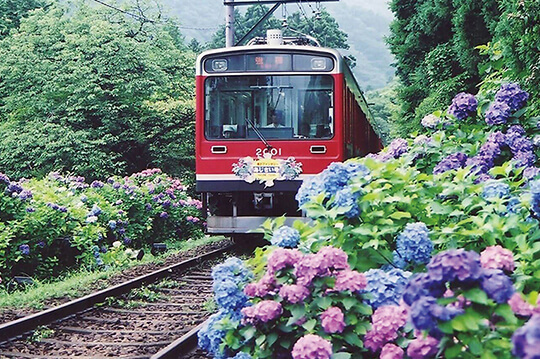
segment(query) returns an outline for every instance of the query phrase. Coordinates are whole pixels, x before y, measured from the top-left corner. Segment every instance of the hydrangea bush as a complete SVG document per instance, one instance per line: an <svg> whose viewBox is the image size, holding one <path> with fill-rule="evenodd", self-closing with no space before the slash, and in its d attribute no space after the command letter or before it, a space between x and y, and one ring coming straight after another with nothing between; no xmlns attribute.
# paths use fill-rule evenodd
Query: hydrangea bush
<svg viewBox="0 0 540 359"><path fill-rule="evenodd" d="M170 178L157 169L149 169L124 178L113 177L104 182L96 181L88 183L81 177L51 173L46 178L14 181L0 173L0 276L4 278L5 285L13 275L25 275L40 278L49 278L70 267L83 265L89 268L119 264L119 256L125 259L132 256L132 250L150 246L153 242L196 237L202 235L201 203L186 194L186 189L179 180Z"/></svg>
<svg viewBox="0 0 540 359"><path fill-rule="evenodd" d="M284 219L266 222L261 229L271 244L248 262L256 277L243 291L249 298L240 318L221 320L229 324L222 342L220 355L231 356L241 353L264 358L272 353L278 358L356 358L365 357L396 358L534 358L539 356L540 227L540 183L537 140L540 129L535 122L523 119L529 95L517 84L505 83L497 89L487 85L478 95L459 93L445 112L435 112L421 120L426 132L408 139L396 139L380 153L331 165L318 175L304 182L296 197L312 223L295 223L292 228L283 226ZM304 264L304 258L318 258L330 248L346 253L348 267L330 269L330 276L320 276L321 263ZM366 282L360 289L335 292L341 285L338 274L346 271ZM361 308L354 327L344 306ZM340 301L328 300L320 307L321 298L340 296ZM352 343L343 333L352 332L356 339Z"/></svg>

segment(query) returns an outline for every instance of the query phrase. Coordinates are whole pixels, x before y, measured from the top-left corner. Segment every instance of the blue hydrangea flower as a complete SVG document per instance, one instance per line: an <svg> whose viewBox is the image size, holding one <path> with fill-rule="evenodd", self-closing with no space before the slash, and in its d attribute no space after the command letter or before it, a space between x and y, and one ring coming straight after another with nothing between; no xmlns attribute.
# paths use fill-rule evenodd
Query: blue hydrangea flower
<svg viewBox="0 0 540 359"><path fill-rule="evenodd" d="M522 108L526 103L529 97L528 93L520 88L519 84L515 83L507 83L502 85L498 92L496 93L495 98L496 101L505 103L509 106L512 111L515 111Z"/></svg>
<svg viewBox="0 0 540 359"><path fill-rule="evenodd" d="M23 244L19 246L19 251L20 251L22 255L29 255L30 253L30 248L28 244Z"/></svg>
<svg viewBox="0 0 540 359"><path fill-rule="evenodd" d="M385 272L383 269L371 269L364 273L367 280L367 286L362 292L367 293L366 298L367 302L375 309L383 305L398 305L403 293L404 289L408 282L408 278L412 274L397 268L393 268Z"/></svg>
<svg viewBox="0 0 540 359"><path fill-rule="evenodd" d="M485 114L485 120L487 124L491 126L494 125L500 125L506 123L508 119L511 115L511 109L509 105L504 102L494 101L496 102L492 102Z"/></svg>
<svg viewBox="0 0 540 359"><path fill-rule="evenodd" d="M438 321L448 321L452 319L456 316L463 313L463 310L452 306L444 306L437 304L436 298L429 296L423 296L413 303L410 309L410 317L414 327L418 330L424 330L428 331L430 335L437 338L442 334L438 328Z"/></svg>
<svg viewBox="0 0 540 359"><path fill-rule="evenodd" d="M474 95L462 92L457 94L453 99L452 102L447 111L448 114L453 116L460 120L461 120L467 117L477 109L478 102L474 96Z"/></svg>
<svg viewBox="0 0 540 359"><path fill-rule="evenodd" d="M295 197L300 207L306 203L310 201L311 197L319 195L320 193L324 191L324 183L321 175L317 175L305 180L304 180L297 193Z"/></svg>
<svg viewBox="0 0 540 359"><path fill-rule="evenodd" d="M9 177L5 174L0 172L0 182L5 182L3 183L9 184L10 182L10 181Z"/></svg>
<svg viewBox="0 0 540 359"><path fill-rule="evenodd" d="M349 187L345 187L345 188L338 190L334 196L334 200L332 204L333 207L350 207L350 209L343 214L348 218L354 218L359 216L360 210L358 205L357 200L360 194L359 192L352 193L351 189Z"/></svg>
<svg viewBox="0 0 540 359"><path fill-rule="evenodd" d="M233 282L233 281L229 279L227 280L219 281L215 281L213 285L214 298L218 307L227 311L227 312L236 311L241 309L247 305L248 298L240 287L238 283Z"/></svg>
<svg viewBox="0 0 540 359"><path fill-rule="evenodd" d="M243 261L238 258L234 257L230 257L224 262L220 264L215 266L212 270L212 277L215 282L220 281L231 280L236 283L245 283L251 280L253 276L249 269L245 266Z"/></svg>
<svg viewBox="0 0 540 359"><path fill-rule="evenodd" d="M328 195L333 195L339 190L346 186L350 178L349 168L344 163L338 162L332 162L321 174L324 188Z"/></svg>
<svg viewBox="0 0 540 359"><path fill-rule="evenodd" d="M450 170L458 169L464 167L466 162L468 158L466 154L459 152L449 155L439 162L434 168L433 173L438 174L446 172Z"/></svg>
<svg viewBox="0 0 540 359"><path fill-rule="evenodd" d="M108 223L109 228L113 230L117 227L117 222L113 220L110 220Z"/></svg>
<svg viewBox="0 0 540 359"><path fill-rule="evenodd" d="M483 191L482 193L482 197L487 200L494 198L501 198L509 196L510 192L510 186L506 183L496 180L489 180L484 183Z"/></svg>
<svg viewBox="0 0 540 359"><path fill-rule="evenodd" d="M95 203L92 207L91 212L90 210L89 216L97 216L102 213L102 211L100 207L96 204Z"/></svg>
<svg viewBox="0 0 540 359"><path fill-rule="evenodd" d="M271 244L281 247L289 248L293 248L297 247L300 239L300 235L299 231L295 229L288 226L284 226L274 231L273 235L271 239Z"/></svg>
<svg viewBox="0 0 540 359"><path fill-rule="evenodd" d="M481 288L485 291L488 296L496 302L501 304L506 303L515 292L514 286L512 281L502 270L498 269L484 269L483 272L481 284Z"/></svg>
<svg viewBox="0 0 540 359"><path fill-rule="evenodd" d="M224 311L220 311L217 313L212 315L205 323L198 333L198 343L199 347L213 354L215 358L222 358L226 357L220 352L220 346L223 340L226 333L225 330L219 329L218 323L228 315L228 313Z"/></svg>
<svg viewBox="0 0 540 359"><path fill-rule="evenodd" d="M394 264L401 268L405 267L407 263L418 264L425 264L429 262L434 247L432 242L429 238L429 231L426 225L421 222L407 224L402 233L398 236L396 244L397 248L394 252Z"/></svg>
<svg viewBox="0 0 540 359"><path fill-rule="evenodd" d="M240 352L236 354L232 359L252 359L252 358L249 354L242 352Z"/></svg>
<svg viewBox="0 0 540 359"><path fill-rule="evenodd" d="M540 179L538 180L534 180L529 182L529 189L531 193L532 196L531 201L531 207L534 213L537 217L540 217Z"/></svg>

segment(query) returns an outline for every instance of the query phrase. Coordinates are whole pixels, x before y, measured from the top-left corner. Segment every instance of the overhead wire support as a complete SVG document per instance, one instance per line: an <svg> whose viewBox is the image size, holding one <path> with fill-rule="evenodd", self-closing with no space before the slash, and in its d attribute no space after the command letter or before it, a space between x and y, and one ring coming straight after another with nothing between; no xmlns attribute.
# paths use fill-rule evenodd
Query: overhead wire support
<svg viewBox="0 0 540 359"><path fill-rule="evenodd" d="M226 18L225 33L226 47L231 47L239 45L244 41L246 37L255 31L255 29L271 15L279 5L290 3L297 3L303 0L224 0L223 4L226 6ZM234 23L234 6L247 5L261 5L263 4L274 4L274 7L258 21L256 25L239 41L235 45L234 40L234 34L235 30ZM314 2L318 3L323 2L336 2L340 0L304 0L305 3ZM314 31L313 27L307 18L302 7L301 10L313 33Z"/></svg>

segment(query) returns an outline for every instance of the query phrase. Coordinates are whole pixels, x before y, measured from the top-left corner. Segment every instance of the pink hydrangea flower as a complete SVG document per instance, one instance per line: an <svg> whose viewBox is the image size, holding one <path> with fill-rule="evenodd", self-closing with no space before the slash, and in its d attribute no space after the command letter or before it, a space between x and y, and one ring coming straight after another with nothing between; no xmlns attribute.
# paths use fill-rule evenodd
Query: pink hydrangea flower
<svg viewBox="0 0 540 359"><path fill-rule="evenodd" d="M271 321L280 317L283 311L281 303L271 300L265 300L256 304L254 308L255 312L255 318L260 321L265 323Z"/></svg>
<svg viewBox="0 0 540 359"><path fill-rule="evenodd" d="M345 270L341 271L336 274L336 279L333 291L343 291L348 290L352 292L358 291L364 289L367 284L367 279L363 273L352 270Z"/></svg>
<svg viewBox="0 0 540 359"><path fill-rule="evenodd" d="M348 260L348 256L342 249L330 246L326 246L322 248L315 255L321 259L320 267L326 269L338 269L336 270L345 269L349 269L350 267L347 261Z"/></svg>
<svg viewBox="0 0 540 359"><path fill-rule="evenodd" d="M520 294L520 293L515 292L512 296L508 301L508 303L514 313L521 316L531 316L534 310L534 306L524 300Z"/></svg>
<svg viewBox="0 0 540 359"><path fill-rule="evenodd" d="M339 307L330 307L322 313L320 317L321 319L321 323L323 328L326 333L340 333L344 331L345 325L344 315Z"/></svg>
<svg viewBox="0 0 540 359"><path fill-rule="evenodd" d="M425 338L421 337L415 339L409 343L407 350L407 355L412 359L425 359L434 357L438 350L439 340L429 336Z"/></svg>
<svg viewBox="0 0 540 359"><path fill-rule="evenodd" d="M301 285L293 284L291 285L283 285L279 291L279 295L285 300L289 302L294 304L298 303L302 301L309 296L310 292L309 289Z"/></svg>
<svg viewBox="0 0 540 359"><path fill-rule="evenodd" d="M394 344L390 343L387 343L383 348L380 355L380 359L402 359L404 354L404 353L403 349Z"/></svg>
<svg viewBox="0 0 540 359"><path fill-rule="evenodd" d="M495 245L486 248L480 255L480 261L483 268L495 269L499 269L512 272L514 270L515 266L513 255L510 250L506 249L499 245Z"/></svg>
<svg viewBox="0 0 540 359"><path fill-rule="evenodd" d="M279 248L272 252L268 258L267 270L268 274L272 275L276 272L280 270L288 267L292 267L301 260L304 256L302 253L295 249Z"/></svg>
<svg viewBox="0 0 540 359"><path fill-rule="evenodd" d="M387 305L379 307L372 315L372 328L366 334L364 340L364 346L374 352L375 352L382 348L385 344L395 340L398 336L398 330L406 324L408 315L408 309L404 306Z"/></svg>
<svg viewBox="0 0 540 359"><path fill-rule="evenodd" d="M275 288L275 277L266 274L257 282L248 284L244 289L245 294L250 297L263 297L272 292Z"/></svg>
<svg viewBox="0 0 540 359"><path fill-rule="evenodd" d="M242 318L241 323L244 325L251 324L249 325L254 325L256 324L255 311L255 307L251 306L249 306L241 309Z"/></svg>
<svg viewBox="0 0 540 359"><path fill-rule="evenodd" d="M330 341L326 340L321 337L317 335L311 334L307 334L298 340L294 345L292 351L292 355L293 359L327 359L331 358L332 352L332 346Z"/></svg>
<svg viewBox="0 0 540 359"><path fill-rule="evenodd" d="M325 276L330 275L330 271L325 267L323 266L323 262L324 258L313 254L308 254L295 264L294 273L297 279L297 283L305 286L309 286L314 278L321 276Z"/></svg>

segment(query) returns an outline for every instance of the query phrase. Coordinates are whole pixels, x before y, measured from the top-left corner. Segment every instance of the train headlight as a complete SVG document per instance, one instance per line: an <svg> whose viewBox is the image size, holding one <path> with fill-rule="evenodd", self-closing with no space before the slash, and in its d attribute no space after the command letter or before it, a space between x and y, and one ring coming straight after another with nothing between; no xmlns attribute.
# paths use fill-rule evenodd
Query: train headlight
<svg viewBox="0 0 540 359"><path fill-rule="evenodd" d="M227 70L228 68L228 64L226 59L215 59L213 60L212 61L212 70L218 72L222 72Z"/></svg>
<svg viewBox="0 0 540 359"><path fill-rule="evenodd" d="M314 70L325 70L327 66L326 63L326 59L324 58L314 58L312 59L311 60L311 69Z"/></svg>

